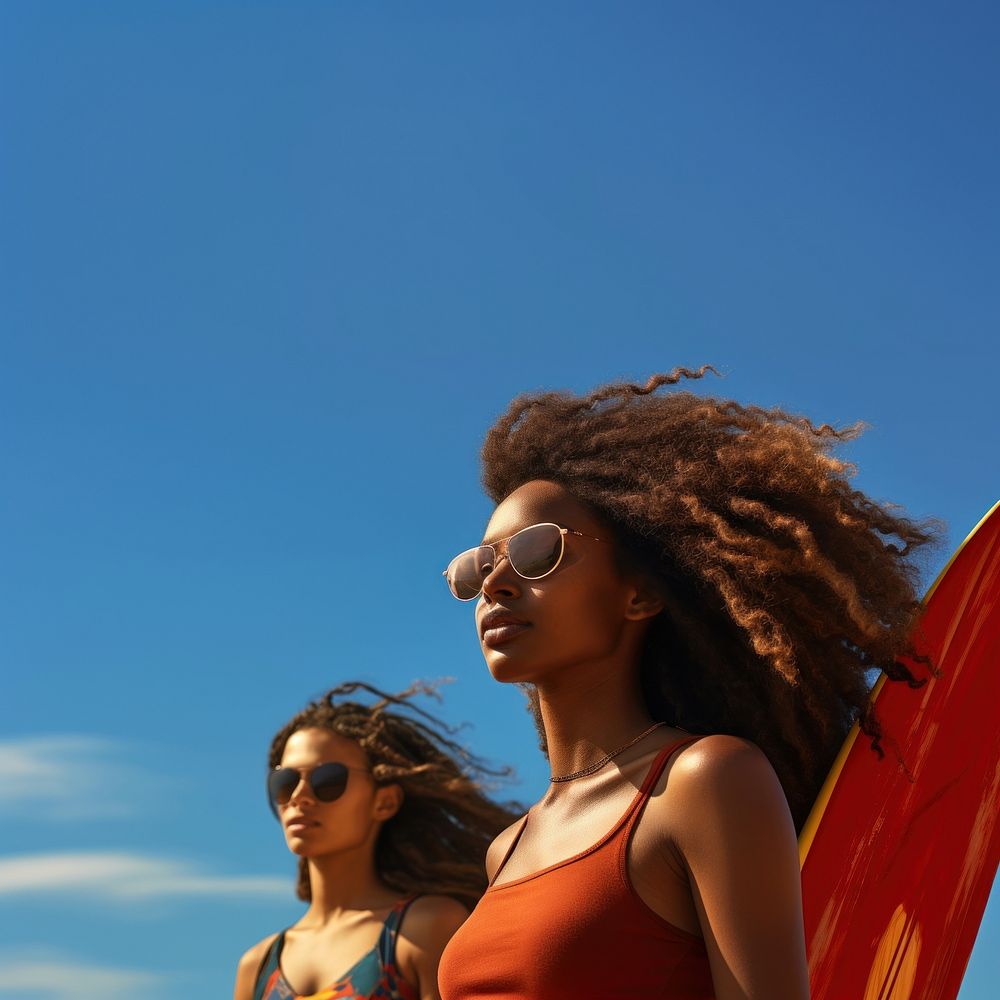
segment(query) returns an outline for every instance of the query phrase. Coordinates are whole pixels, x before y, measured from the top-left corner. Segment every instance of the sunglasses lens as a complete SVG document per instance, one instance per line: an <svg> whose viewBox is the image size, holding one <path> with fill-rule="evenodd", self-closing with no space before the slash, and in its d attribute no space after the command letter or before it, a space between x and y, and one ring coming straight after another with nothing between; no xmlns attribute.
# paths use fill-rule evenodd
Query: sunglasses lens
<svg viewBox="0 0 1000 1000"><path fill-rule="evenodd" d="M323 802L333 802L345 792L349 771L345 765L335 762L329 762L318 766L308 773L307 785L317 800ZM294 768L280 768L269 773L267 781L268 796L272 811L277 815L278 808L289 803L301 779L300 772Z"/></svg>
<svg viewBox="0 0 1000 1000"><path fill-rule="evenodd" d="M558 526L554 524L538 524L522 530L508 540L508 557L513 568L518 574L527 579L538 579L548 574L558 565L563 549L563 536Z"/></svg>
<svg viewBox="0 0 1000 1000"><path fill-rule="evenodd" d="M300 776L297 770L289 768L273 770L269 773L267 781L268 796L273 811L278 806L287 804L290 800L292 795L300 780Z"/></svg>
<svg viewBox="0 0 1000 1000"><path fill-rule="evenodd" d="M494 553L491 546L481 546L465 551L454 558L448 568L446 576L450 588L454 596L460 600L466 601L476 598L481 591L483 581L493 569Z"/></svg>
<svg viewBox="0 0 1000 1000"><path fill-rule="evenodd" d="M318 766L310 774L309 781L316 799L323 802L331 802L337 799L344 793L348 778L348 769L341 763L327 763Z"/></svg>

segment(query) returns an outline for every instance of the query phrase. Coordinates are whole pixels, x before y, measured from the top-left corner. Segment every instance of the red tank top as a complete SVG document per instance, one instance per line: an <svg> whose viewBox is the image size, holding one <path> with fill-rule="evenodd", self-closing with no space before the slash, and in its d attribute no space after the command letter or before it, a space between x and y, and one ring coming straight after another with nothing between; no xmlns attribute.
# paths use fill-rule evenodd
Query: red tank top
<svg viewBox="0 0 1000 1000"><path fill-rule="evenodd" d="M626 852L634 827L672 752L694 740L693 736L664 747L654 761L640 789L624 816L599 842L583 852L533 874L498 886L494 884L526 827L526 818L482 899L445 949L439 968L439 987L443 1000L556 1000L660 998L664 1000L713 1000L714 992L704 941L663 920L640 899L627 876Z"/></svg>

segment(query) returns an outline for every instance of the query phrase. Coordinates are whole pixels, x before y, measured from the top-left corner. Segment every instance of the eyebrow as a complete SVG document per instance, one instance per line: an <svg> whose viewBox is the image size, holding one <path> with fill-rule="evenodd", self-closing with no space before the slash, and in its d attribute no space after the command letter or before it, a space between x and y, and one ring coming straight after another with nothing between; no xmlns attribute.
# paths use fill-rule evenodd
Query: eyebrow
<svg viewBox="0 0 1000 1000"><path fill-rule="evenodd" d="M325 764L342 764L349 768L362 767L364 766L341 759L331 759L329 760L322 760L312 764L300 764L293 762L279 762L276 769L282 769L286 768L301 771L310 772Z"/></svg>
<svg viewBox="0 0 1000 1000"><path fill-rule="evenodd" d="M527 524L505 536L501 536L495 540L488 540L485 538L478 544L483 545L495 545L497 541L509 538L527 528L540 524L554 524L561 528L572 531L574 530L567 525L559 521L551 520L543 520L541 521L535 521L530 524Z"/></svg>
<svg viewBox="0 0 1000 1000"><path fill-rule="evenodd" d="M510 533L511 534L498 536L494 538L488 538L484 537L482 541L478 544L483 545L495 545L500 541L511 537L521 529L516 529L518 530Z"/></svg>

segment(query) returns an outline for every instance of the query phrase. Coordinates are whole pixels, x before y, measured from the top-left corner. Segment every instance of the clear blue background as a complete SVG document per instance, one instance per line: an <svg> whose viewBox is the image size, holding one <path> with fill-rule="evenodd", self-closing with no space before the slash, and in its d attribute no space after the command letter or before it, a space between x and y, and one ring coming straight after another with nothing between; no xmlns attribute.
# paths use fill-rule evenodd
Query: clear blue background
<svg viewBox="0 0 1000 1000"><path fill-rule="evenodd" d="M477 451L484 431L515 393L540 387L583 389L611 379L711 361L727 374L709 390L841 423L863 418L872 428L850 451L863 489L949 523L950 542L927 561L926 582L1000 493L996 399L1000 201L997 180L1000 17L994 4L586 3L6 2L0 10L0 465L1 885L0 995L24 997L226 997L240 952L296 916L292 862L265 807L259 785L270 735L310 696L345 678L363 677L395 690L418 677L454 677L439 711L451 721L469 720L468 745L520 774L501 794L532 799L548 777L519 694L488 681L467 608L449 599L439 575L450 554L478 540L490 508L478 489ZM997 902L985 918L961 999L987 998L1000 975Z"/></svg>

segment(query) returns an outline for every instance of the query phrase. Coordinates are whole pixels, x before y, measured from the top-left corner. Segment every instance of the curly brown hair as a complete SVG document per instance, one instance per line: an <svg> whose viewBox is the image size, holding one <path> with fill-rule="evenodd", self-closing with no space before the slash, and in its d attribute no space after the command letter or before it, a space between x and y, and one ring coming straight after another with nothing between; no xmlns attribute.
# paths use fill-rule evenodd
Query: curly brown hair
<svg viewBox="0 0 1000 1000"><path fill-rule="evenodd" d="M616 382L582 396L554 392L518 397L487 434L482 451L484 488L497 504L526 481L549 480L561 484L606 522L617 543L621 565L642 570L660 582L666 606L648 631L640 665L642 691L651 717L696 733L729 733L753 741L768 755L785 791L797 829L801 827L851 723L857 720L879 754L881 731L868 697L873 670L916 687L924 682L896 659L913 653L910 637L919 608L914 552L938 538L937 521L916 522L850 487L854 467L830 454L834 446L857 437L862 424L839 429L789 413L681 391L657 395L657 389L718 371L706 366L655 375L644 385ZM545 750L536 694L528 693Z"/></svg>
<svg viewBox="0 0 1000 1000"><path fill-rule="evenodd" d="M416 695L438 696L435 685L419 682L399 694L389 694L367 684L354 681L341 684L307 705L278 732L272 742L268 759L269 769L279 766L288 738L297 731L308 728L327 729L357 742L366 753L377 785L399 784L405 792L402 807L381 829L375 848L375 864L379 877L390 887L405 895L431 893L452 896L471 909L486 888L485 853L493 838L524 811L515 803L498 804L485 794L486 788L511 775L510 768L492 769L451 738L456 732L410 701ZM311 897L308 861L300 857L296 894L307 902ZM350 697L359 692L375 698L370 705Z"/></svg>

